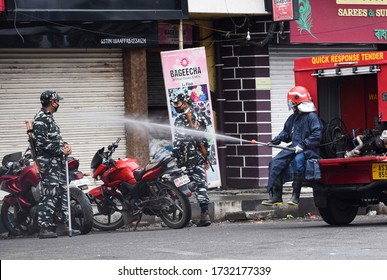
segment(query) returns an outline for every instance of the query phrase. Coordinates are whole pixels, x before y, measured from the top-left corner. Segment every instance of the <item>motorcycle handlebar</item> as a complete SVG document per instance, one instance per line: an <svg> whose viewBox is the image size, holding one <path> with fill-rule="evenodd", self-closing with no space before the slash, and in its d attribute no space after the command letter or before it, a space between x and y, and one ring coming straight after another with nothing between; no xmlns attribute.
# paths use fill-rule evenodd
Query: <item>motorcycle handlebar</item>
<svg viewBox="0 0 387 280"><path fill-rule="evenodd" d="M108 150L110 151L114 150L113 151L118 147L118 143L119 143L121 139L119 136L117 140L115 140L117 141L108 146Z"/></svg>

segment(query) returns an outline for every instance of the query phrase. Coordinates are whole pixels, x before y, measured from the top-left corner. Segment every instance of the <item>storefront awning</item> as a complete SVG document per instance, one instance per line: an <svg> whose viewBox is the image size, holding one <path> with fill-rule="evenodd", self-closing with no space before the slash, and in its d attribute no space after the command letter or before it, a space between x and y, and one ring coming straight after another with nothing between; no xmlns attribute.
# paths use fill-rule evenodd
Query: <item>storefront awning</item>
<svg viewBox="0 0 387 280"><path fill-rule="evenodd" d="M85 0L52 0L48 1L44 0L18 0L16 7L14 1L8 1L5 9L6 13L0 13L0 21L26 21L31 22L52 21L56 22L61 21L79 21L84 22L88 21L92 22L101 21L125 21L164 20L188 19L188 7L187 0L166 0L160 1L156 0L138 1L117 0L113 1L97 0L93 1Z"/></svg>

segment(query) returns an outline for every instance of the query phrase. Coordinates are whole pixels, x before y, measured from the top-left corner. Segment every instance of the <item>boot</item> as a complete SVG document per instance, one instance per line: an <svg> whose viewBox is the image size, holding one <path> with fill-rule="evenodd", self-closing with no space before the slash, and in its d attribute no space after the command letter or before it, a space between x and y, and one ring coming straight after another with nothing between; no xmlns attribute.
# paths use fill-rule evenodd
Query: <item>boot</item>
<svg viewBox="0 0 387 280"><path fill-rule="evenodd" d="M302 173L294 173L293 184L292 182L293 191L291 199L288 202L288 204L293 206L297 206L299 205L299 201L302 185L304 177L304 174Z"/></svg>
<svg viewBox="0 0 387 280"><path fill-rule="evenodd" d="M58 224L56 228L56 232L57 236L69 236L69 227L65 224ZM71 234L73 236L79 235L82 233L78 230L74 229L72 229Z"/></svg>
<svg viewBox="0 0 387 280"><path fill-rule="evenodd" d="M283 187L281 178L277 178L274 183L273 187L272 194L268 200L264 200L261 204L265 206L270 206L281 205L283 204L282 195ZM270 191L269 194L270 196Z"/></svg>
<svg viewBox="0 0 387 280"><path fill-rule="evenodd" d="M49 228L41 228L39 234L39 238L41 239L52 238L56 238L58 235Z"/></svg>
<svg viewBox="0 0 387 280"><path fill-rule="evenodd" d="M200 217L200 221L197 223L197 227L205 227L211 225L211 221L209 216L208 211L206 212L201 213Z"/></svg>
<svg viewBox="0 0 387 280"><path fill-rule="evenodd" d="M207 204L204 204L200 205L201 210L200 221L196 224L198 228L199 227L205 227L210 225L211 223L211 221L209 215L208 206Z"/></svg>

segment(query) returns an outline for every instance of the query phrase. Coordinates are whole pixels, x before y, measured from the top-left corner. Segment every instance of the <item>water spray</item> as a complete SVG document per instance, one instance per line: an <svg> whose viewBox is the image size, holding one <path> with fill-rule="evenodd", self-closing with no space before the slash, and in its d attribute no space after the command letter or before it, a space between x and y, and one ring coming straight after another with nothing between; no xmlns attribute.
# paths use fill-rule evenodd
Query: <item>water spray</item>
<svg viewBox="0 0 387 280"><path fill-rule="evenodd" d="M251 143L253 144L257 144L258 145L271 147L281 149L292 151L294 152L295 150L295 148L285 147L287 146L276 145L268 143L259 142L253 139L252 141L251 139Z"/></svg>

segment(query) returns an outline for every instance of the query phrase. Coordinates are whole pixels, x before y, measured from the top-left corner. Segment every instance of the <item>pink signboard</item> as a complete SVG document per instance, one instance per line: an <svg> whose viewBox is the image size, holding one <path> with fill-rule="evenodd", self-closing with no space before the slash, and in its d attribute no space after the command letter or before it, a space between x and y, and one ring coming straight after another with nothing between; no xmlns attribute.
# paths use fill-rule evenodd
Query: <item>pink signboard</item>
<svg viewBox="0 0 387 280"><path fill-rule="evenodd" d="M387 43L387 1L383 0L330 0L326 1L316 0L299 0L299 11L300 15L299 19L290 23L290 41L293 43Z"/></svg>
<svg viewBox="0 0 387 280"><path fill-rule="evenodd" d="M178 44L179 36L178 37L179 31L179 24L159 23L158 26L158 38L159 44ZM188 25L184 24L183 27L183 43L186 45L192 45L192 25Z"/></svg>
<svg viewBox="0 0 387 280"><path fill-rule="evenodd" d="M195 48L161 52L161 57L166 94L169 111L169 117L172 130L172 135L174 135L174 127L175 119L180 115L170 103L170 97L173 92L182 89L187 90L192 102L191 106L196 113L200 114L206 118L209 124L204 134L208 141L210 153L209 157L213 170L207 170L207 178L210 188L218 187L221 185L218 161L214 123L209 84L205 47Z"/></svg>
<svg viewBox="0 0 387 280"><path fill-rule="evenodd" d="M294 16L293 12L293 0L272 0L273 14L273 21L282 21L293 20ZM298 1L299 0L294 0L294 1Z"/></svg>

